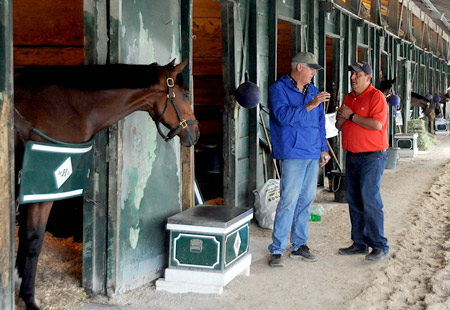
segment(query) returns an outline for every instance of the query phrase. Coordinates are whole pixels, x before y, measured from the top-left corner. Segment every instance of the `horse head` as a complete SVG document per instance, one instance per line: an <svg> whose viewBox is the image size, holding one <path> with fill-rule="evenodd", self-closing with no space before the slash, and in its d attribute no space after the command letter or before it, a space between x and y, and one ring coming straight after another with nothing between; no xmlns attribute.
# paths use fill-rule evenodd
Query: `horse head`
<svg viewBox="0 0 450 310"><path fill-rule="evenodd" d="M153 109L153 118L156 124L159 133L166 142L171 139L177 134L180 138L182 145L189 147L195 145L199 138L200 134L198 126L198 122L195 117L190 102L190 95L189 91L184 85L181 73L187 63L187 59L178 65L174 65L174 60L165 66L160 67L158 74L160 81L158 88L160 95L157 103ZM161 123L170 130L167 134L163 133L159 125Z"/></svg>
<svg viewBox="0 0 450 310"><path fill-rule="evenodd" d="M388 97L392 94L393 90L393 85L395 82L396 78L392 78L394 79L388 80L386 79L380 82L379 90L384 93L385 96Z"/></svg>

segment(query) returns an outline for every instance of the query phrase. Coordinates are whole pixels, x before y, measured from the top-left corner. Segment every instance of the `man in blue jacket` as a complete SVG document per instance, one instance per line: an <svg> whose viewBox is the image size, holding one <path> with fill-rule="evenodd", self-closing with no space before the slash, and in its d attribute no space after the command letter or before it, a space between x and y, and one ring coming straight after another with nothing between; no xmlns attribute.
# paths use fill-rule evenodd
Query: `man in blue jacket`
<svg viewBox="0 0 450 310"><path fill-rule="evenodd" d="M286 248L288 236L291 232L290 240L292 244L290 257L302 259L306 261L316 261L317 257L311 253L307 245L308 235L308 223L310 216L310 207L316 196L318 169L326 164L330 158L326 139L324 107L322 103L329 100L330 94L326 92L319 92L311 81L316 74L316 70L324 69L318 63L313 54L306 52L300 52L292 58L292 69L290 75L284 75L269 88L270 125L273 148L273 156L280 161L281 171L280 190L281 196L277 207L272 237L273 243L268 247L271 254L270 267L283 267L283 254Z"/></svg>

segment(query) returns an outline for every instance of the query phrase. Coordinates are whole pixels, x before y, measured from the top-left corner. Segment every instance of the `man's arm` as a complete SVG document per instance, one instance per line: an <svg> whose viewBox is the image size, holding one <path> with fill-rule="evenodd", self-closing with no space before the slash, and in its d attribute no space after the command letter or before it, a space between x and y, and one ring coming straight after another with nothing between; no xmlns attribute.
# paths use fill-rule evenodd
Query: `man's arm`
<svg viewBox="0 0 450 310"><path fill-rule="evenodd" d="M350 115L354 114L352 121L357 124L364 128L371 130L381 130L382 128L382 123L377 120L373 118L370 118L364 117L354 113L348 106L343 105L338 111L338 115L337 119L336 126L339 130L341 129L344 122L350 118ZM339 127L338 128L338 123L339 123L342 122ZM342 121L339 119L343 119Z"/></svg>

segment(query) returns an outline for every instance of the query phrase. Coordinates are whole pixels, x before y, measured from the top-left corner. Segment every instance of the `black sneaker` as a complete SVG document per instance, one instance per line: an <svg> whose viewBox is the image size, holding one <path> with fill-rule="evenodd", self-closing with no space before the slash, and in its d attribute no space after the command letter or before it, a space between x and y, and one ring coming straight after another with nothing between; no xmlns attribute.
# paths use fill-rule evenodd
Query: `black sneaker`
<svg viewBox="0 0 450 310"><path fill-rule="evenodd" d="M311 253L308 247L309 246L303 245L296 250L291 252L290 257L293 258L299 258L306 261L313 262L317 261L318 259L315 255Z"/></svg>
<svg viewBox="0 0 450 310"><path fill-rule="evenodd" d="M272 267L282 267L284 266L283 259L282 255L280 254L271 254L271 256L269 264Z"/></svg>
<svg viewBox="0 0 450 310"><path fill-rule="evenodd" d="M374 248L373 248L372 252L368 255L365 256L365 260L372 261L380 261L389 257L389 254L380 249Z"/></svg>
<svg viewBox="0 0 450 310"><path fill-rule="evenodd" d="M344 248L340 248L339 250L339 254L344 255L356 255L361 254L365 255L369 254L369 250L368 248L364 249L361 249L358 247L353 243L350 247Z"/></svg>

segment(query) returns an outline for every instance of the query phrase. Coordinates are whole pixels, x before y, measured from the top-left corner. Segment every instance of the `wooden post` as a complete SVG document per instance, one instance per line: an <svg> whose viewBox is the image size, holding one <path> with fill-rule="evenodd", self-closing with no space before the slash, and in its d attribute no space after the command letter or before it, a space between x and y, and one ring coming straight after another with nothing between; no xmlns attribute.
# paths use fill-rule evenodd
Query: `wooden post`
<svg viewBox="0 0 450 310"><path fill-rule="evenodd" d="M13 132L12 85L13 73L12 58L12 1L1 1L0 6L0 114L0 217L0 309L10 310L14 310L14 282L13 278L14 262L14 226L15 214L14 193L14 165Z"/></svg>
<svg viewBox="0 0 450 310"><path fill-rule="evenodd" d="M193 52L192 37L192 21L193 5L192 0L181 0L181 25L182 47L182 58L189 60L188 65L183 72L183 77L191 91L193 88L193 79L192 75L193 61L192 56ZM182 210L187 210L195 205L194 190L194 176L195 172L194 159L194 147L183 147L182 145L181 152L182 185ZM192 91L190 100L192 108L194 107L194 100Z"/></svg>

